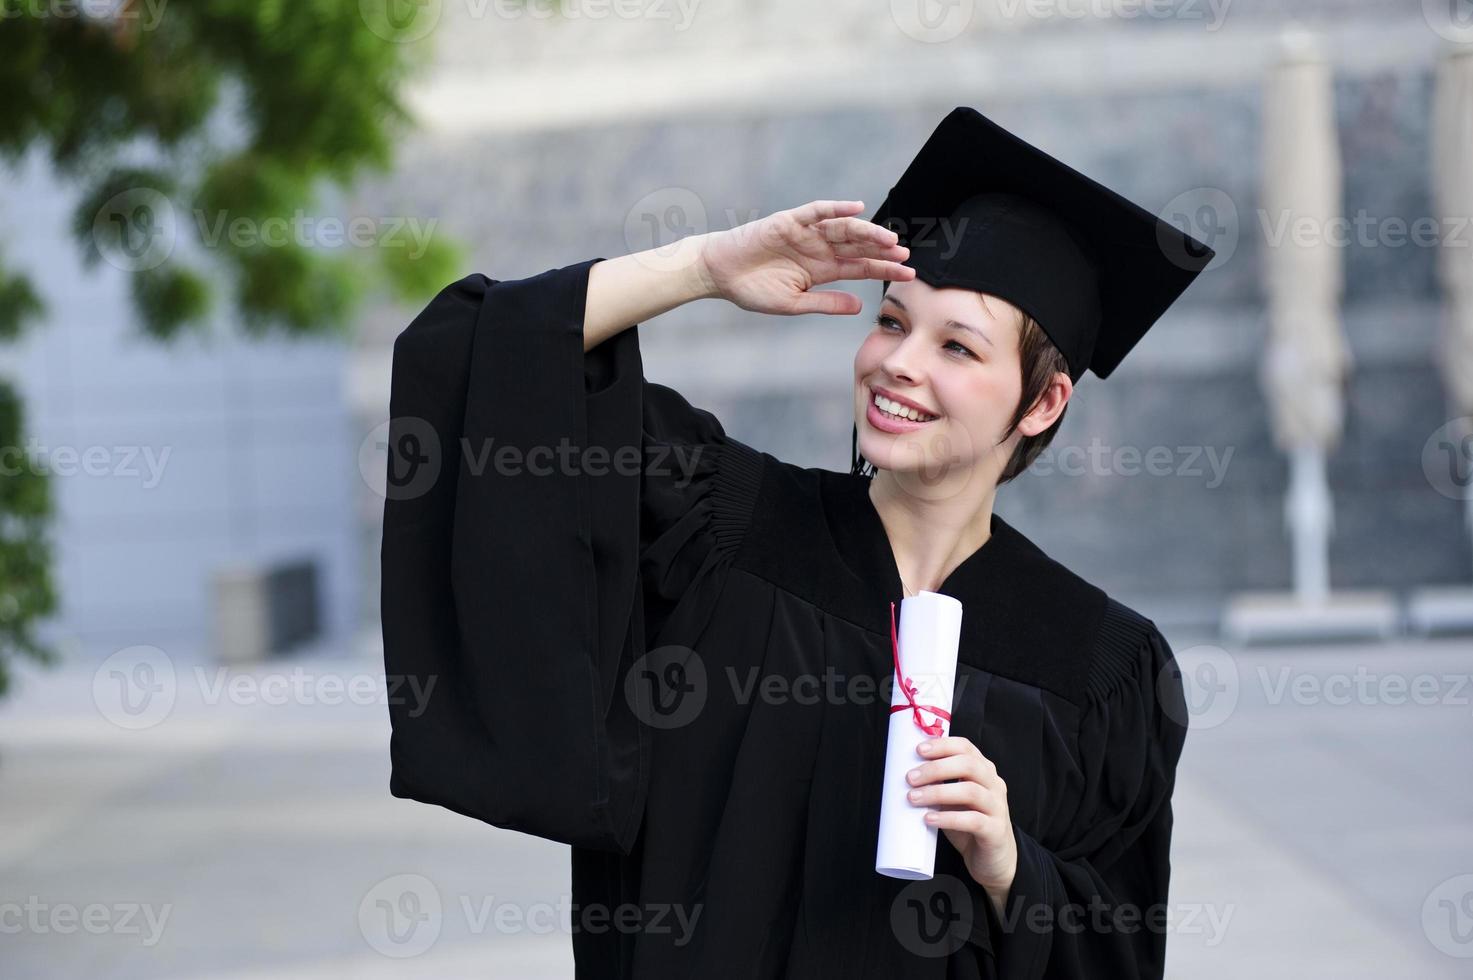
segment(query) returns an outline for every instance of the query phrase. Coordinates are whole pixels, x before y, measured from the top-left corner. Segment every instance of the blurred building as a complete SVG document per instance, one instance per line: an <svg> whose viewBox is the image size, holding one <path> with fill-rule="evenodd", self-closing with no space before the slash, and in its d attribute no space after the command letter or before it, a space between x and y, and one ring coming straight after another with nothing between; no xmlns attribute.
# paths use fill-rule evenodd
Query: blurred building
<svg viewBox="0 0 1473 980"><path fill-rule="evenodd" d="M1290 554L1282 517L1288 465L1272 444L1257 368L1266 329L1259 267L1273 224L1258 214L1261 84L1279 32L1292 19L1321 32L1336 72L1335 97L1345 174L1345 213L1371 219L1374 237L1345 247L1344 324L1354 359L1344 442L1329 464L1338 522L1330 561L1334 586L1395 589L1471 578L1458 501L1434 491L1421 466L1422 447L1448 416L1434 361L1439 313L1433 250L1381 232L1385 221L1431 215L1428 139L1432 70L1451 30L1411 3L1007 4L874 5L699 4L687 23L673 4L668 19L494 17L451 2L425 8L438 51L436 72L415 96L427 129L404 148L396 175L360 197L369 210L433 216L472 247L469 271L509 280L585 259L645 249L692 231L722 228L816 198L862 198L871 213L932 129L952 106L968 103L1145 207L1169 217L1180 209L1220 256L1107 383L1087 375L1048 456L999 495L999 510L1059 559L1163 624L1213 626L1229 592L1288 587ZM647 374L716 413L731 434L792 463L848 470L853 356L879 301L879 284L865 283L866 314L853 318L763 318L713 300L690 305L640 328ZM415 311L383 311L366 326L357 360L360 430L383 420L389 345ZM365 503L364 546L376 549L378 501ZM374 581L376 553L365 553L365 581Z"/></svg>
<svg viewBox="0 0 1473 980"><path fill-rule="evenodd" d="M46 314L18 345L0 345L0 371L17 384L26 404L27 455L49 469L57 513L54 529L59 614L45 632L66 654L99 657L136 644L150 644L186 661L215 652L213 576L226 567L268 568L285 561L307 558L318 570L319 614L328 641L346 641L359 617L354 427L342 392L347 350L342 340L249 342L238 337L223 313L205 332L165 346L144 336L132 313L129 272L104 261L85 271L70 231L75 192L56 181L43 154L33 152L22 167L6 175L3 220L13 236L5 259L29 277L47 306Z"/></svg>
<svg viewBox="0 0 1473 980"><path fill-rule="evenodd" d="M346 213L425 220L470 246L466 271L513 279L592 257L631 252L819 198L862 198L872 212L936 123L955 105L971 104L1057 156L1164 216L1182 208L1222 255L1107 383L1088 375L1044 464L1002 491L998 509L1061 560L1162 623L1212 625L1231 591L1287 587L1291 569L1281 510L1288 468L1271 441L1257 364L1265 332L1259 265L1267 234L1257 213L1261 84L1276 36L1292 16L1322 32L1334 69L1347 214L1408 221L1431 214L1428 132L1433 67L1451 32L1432 5L1364 0L1131 3L1063 0L786 4L710 0L626 6L588 1L550 18L547 6L433 0L417 6L412 31L436 49L433 68L411 92L423 128L402 143L394 173L356 189ZM209 650L212 574L224 566L311 557L319 565L328 642L376 640L380 498L373 488L375 428L386 419L390 344L417 309L384 307L365 314L356 345L238 341L222 320L214 338L166 347L141 339L131 321L126 273L103 265L85 275L66 231L73 202L36 157L9 179L4 218L25 237L8 257L32 277L51 308L47 324L0 357L27 397L30 431L42 447L105 448L103 472L57 478L61 640L104 652L136 642ZM1330 572L1337 587L1468 583L1471 569L1458 501L1433 489L1421 466L1422 447L1448 416L1434 361L1440 311L1432 248L1388 238L1345 248L1344 323L1354 358L1344 444L1329 462L1337 519ZM647 374L714 412L733 435L790 462L843 470L849 467L852 357L872 318L880 287L864 283L865 314L852 318L762 318L713 300L690 305L640 328Z"/></svg>

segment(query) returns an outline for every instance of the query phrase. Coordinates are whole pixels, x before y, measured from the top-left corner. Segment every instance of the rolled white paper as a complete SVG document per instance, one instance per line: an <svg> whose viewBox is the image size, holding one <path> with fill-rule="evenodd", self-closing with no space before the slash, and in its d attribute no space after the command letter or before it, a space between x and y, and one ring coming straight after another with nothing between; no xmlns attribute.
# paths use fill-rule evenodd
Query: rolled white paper
<svg viewBox="0 0 1473 980"><path fill-rule="evenodd" d="M917 725L900 678L895 678L891 706L903 705L906 709L890 713L875 871L896 878L922 880L933 878L938 829L925 823L924 814L933 807L917 806L906 798L912 787L905 779L908 772L925 761L916 750L921 742L932 738ZM924 591L901 600L897 632L901 667L916 689L915 702L922 706L933 706L950 713L957 663L963 604L956 598L939 593ZM949 734L949 721L923 709L921 716L923 723L940 722L943 734Z"/></svg>

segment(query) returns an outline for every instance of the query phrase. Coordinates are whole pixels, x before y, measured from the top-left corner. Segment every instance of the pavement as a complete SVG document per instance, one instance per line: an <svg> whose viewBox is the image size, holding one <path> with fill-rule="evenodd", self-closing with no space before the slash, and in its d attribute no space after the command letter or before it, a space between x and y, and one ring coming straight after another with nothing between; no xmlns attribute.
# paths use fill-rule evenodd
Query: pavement
<svg viewBox="0 0 1473 980"><path fill-rule="evenodd" d="M388 795L388 726L381 664L373 654L312 650L266 664L228 668L139 646L95 662L21 671L0 721L0 977L381 978L385 977L569 978L573 971L567 920L569 865L566 848ZM1461 638L1242 650L1172 638L1192 701L1192 726L1177 776L1167 975L1197 979L1468 977L1473 965L1473 639Z"/></svg>

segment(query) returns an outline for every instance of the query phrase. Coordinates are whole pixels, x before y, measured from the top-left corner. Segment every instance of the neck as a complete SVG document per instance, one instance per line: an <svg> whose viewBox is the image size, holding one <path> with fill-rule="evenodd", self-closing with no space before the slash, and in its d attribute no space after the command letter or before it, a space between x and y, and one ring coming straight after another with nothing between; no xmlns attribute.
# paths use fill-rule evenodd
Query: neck
<svg viewBox="0 0 1473 980"><path fill-rule="evenodd" d="M959 490L926 485L917 477L880 469L871 480L868 494L885 527L906 594L936 590L952 572L989 539L997 481L984 478L980 470Z"/></svg>

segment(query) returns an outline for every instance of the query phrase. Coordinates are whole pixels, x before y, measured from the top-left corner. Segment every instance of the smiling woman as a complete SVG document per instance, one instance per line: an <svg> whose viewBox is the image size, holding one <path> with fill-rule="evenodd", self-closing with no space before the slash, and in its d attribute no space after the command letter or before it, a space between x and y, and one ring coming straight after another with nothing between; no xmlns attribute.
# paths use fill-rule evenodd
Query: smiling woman
<svg viewBox="0 0 1473 980"><path fill-rule="evenodd" d="M1195 274L1132 246L1184 236L1030 147L1011 161L1048 203L1115 224L1127 262L1109 288L1053 210L992 189L1018 185L987 168L1017 147L973 110L959 109L945 120L882 208L977 223L950 257L857 216L861 201L816 201L689 241L676 268L656 251L585 261L513 282L472 275L444 289L394 343L389 468L382 555L385 671L434 692L413 706L391 704L392 793L572 846L572 939L579 979L661 980L672 977L958 979L1160 978L1163 974L1172 790L1188 721L1179 669L1156 625L1058 564L992 511L997 484L1028 453L1024 440L1050 438L1085 367L1103 376ZM844 279L891 282L883 315L855 358L855 419L874 478L787 463L729 436L716 416L643 376L637 322L696 298L721 298L754 312L857 314L857 296L812 287ZM963 603L955 689L945 734L922 742L908 780L917 822L938 831L934 877L907 881L875 872L895 664L891 613L903 597L928 588ZM529 450L563 446L552 470L491 472L468 465L491 446ZM904 197L918 185L947 189L939 198ZM938 159L966 164L938 182ZM1068 267L1043 277L1040 253Z"/></svg>
<svg viewBox="0 0 1473 980"><path fill-rule="evenodd" d="M958 360L969 359L978 363L972 370L981 370L981 365L1001 360L1003 370L1016 370L1021 380L1021 392L999 442L1007 443L1032 410L1041 410L1040 419L1052 417L1052 421L1040 432L1022 434L1003 455L1006 461L994 481L1000 486L1022 473L1053 440L1067 411L1069 382L1067 360L1034 318L1001 298L958 288L956 297L945 297L921 280L902 285L883 284L881 310L876 319L876 334L903 334L916 317L901 297L912 296L912 304L930 309L947 302L981 306L983 313L977 322L989 322L989 330L950 317L943 322L934 343ZM878 430L895 434L911 431L903 422L885 414L885 406L876 401L879 412L864 412L865 421ZM858 422L851 441L852 473L872 477L877 469L860 449ZM861 392L871 392L914 408L923 407L897 392L878 384L860 385ZM860 361L867 356L863 346L856 356L856 376L861 374ZM1054 398L1065 402L1055 416L1049 409ZM1001 337L1001 346L991 338Z"/></svg>

